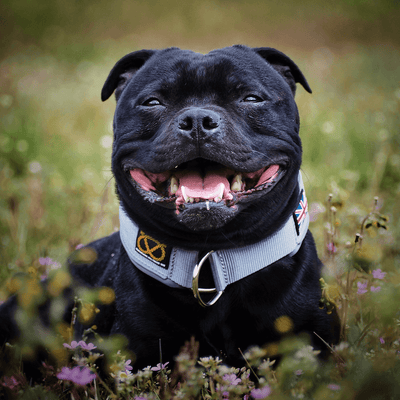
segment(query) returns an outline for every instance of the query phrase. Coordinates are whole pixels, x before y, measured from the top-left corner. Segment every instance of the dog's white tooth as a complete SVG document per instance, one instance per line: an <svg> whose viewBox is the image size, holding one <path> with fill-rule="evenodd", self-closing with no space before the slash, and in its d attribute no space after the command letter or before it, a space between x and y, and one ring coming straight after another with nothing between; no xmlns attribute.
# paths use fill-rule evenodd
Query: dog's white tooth
<svg viewBox="0 0 400 400"><path fill-rule="evenodd" d="M223 183L221 183L218 185L219 191L218 195L214 198L214 202L218 203L219 202L223 199L224 191L224 187Z"/></svg>
<svg viewBox="0 0 400 400"><path fill-rule="evenodd" d="M186 193L186 189L185 186L181 186L182 195L184 199L184 200L186 203L189 202L189 197Z"/></svg>
<svg viewBox="0 0 400 400"><path fill-rule="evenodd" d="M190 203L194 203L194 198L191 197L187 198L189 199Z"/></svg>
<svg viewBox="0 0 400 400"><path fill-rule="evenodd" d="M231 191L240 191L242 187L242 175L240 174L236 174L238 175L235 175L232 181L231 187Z"/></svg>
<svg viewBox="0 0 400 400"><path fill-rule="evenodd" d="M179 186L178 188L178 180L173 176L171 178L170 187L170 191L173 195L174 194L178 191Z"/></svg>
<svg viewBox="0 0 400 400"><path fill-rule="evenodd" d="M220 192L218 197L222 198L221 199L221 201L224 195L224 190L225 188L223 183L221 183L219 184L220 190Z"/></svg>
<svg viewBox="0 0 400 400"><path fill-rule="evenodd" d="M210 210L209 200L206 200L206 206L207 210Z"/></svg>

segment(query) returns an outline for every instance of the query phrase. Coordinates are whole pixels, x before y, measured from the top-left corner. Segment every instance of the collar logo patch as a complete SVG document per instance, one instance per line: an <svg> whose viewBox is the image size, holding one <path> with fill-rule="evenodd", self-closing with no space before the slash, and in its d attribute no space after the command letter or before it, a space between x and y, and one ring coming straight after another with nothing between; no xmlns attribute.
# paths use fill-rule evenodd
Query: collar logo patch
<svg viewBox="0 0 400 400"><path fill-rule="evenodd" d="M142 231L140 230L137 237L136 244L136 251L143 256L147 258L158 265L166 269L168 268L169 258L171 251L166 244L162 244L157 240L147 235Z"/></svg>
<svg viewBox="0 0 400 400"><path fill-rule="evenodd" d="M306 196L304 190L302 190L301 196L297 209L295 210L295 214L297 221L299 228L305 219L308 212L308 205Z"/></svg>

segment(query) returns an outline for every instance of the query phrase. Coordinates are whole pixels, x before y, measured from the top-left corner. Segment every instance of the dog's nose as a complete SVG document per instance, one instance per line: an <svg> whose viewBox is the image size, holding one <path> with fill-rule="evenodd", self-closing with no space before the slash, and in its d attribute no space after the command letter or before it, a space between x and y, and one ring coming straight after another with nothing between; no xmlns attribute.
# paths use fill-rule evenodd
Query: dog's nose
<svg viewBox="0 0 400 400"><path fill-rule="evenodd" d="M183 133L188 133L193 131L199 133L201 132L206 133L211 133L219 128L221 118L219 114L213 111L205 109L199 108L192 108L182 113L178 118L178 127Z"/></svg>

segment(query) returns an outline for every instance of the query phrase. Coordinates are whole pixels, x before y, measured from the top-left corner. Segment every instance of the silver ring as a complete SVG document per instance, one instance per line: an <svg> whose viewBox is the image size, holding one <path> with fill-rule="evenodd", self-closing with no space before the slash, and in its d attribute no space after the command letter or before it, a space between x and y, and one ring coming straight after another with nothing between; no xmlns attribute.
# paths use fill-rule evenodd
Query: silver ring
<svg viewBox="0 0 400 400"><path fill-rule="evenodd" d="M204 263L214 251L212 250L205 255L195 266L193 272L192 285L192 289L194 296L198 301L200 305L204 307L211 306L216 303L223 293L223 291L219 291L215 288L199 288L199 277L201 268ZM205 293L211 294L212 293L218 293L208 303L204 302L200 294Z"/></svg>

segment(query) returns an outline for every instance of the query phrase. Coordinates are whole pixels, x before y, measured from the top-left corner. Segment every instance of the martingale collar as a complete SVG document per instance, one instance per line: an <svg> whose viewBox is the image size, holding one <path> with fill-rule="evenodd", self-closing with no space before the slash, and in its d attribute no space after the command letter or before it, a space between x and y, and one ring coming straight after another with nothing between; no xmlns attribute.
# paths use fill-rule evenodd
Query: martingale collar
<svg viewBox="0 0 400 400"><path fill-rule="evenodd" d="M300 194L299 204L293 214L281 228L271 236L251 245L230 249L211 251L198 261L199 252L182 248L168 246L149 236L131 220L121 206L119 211L120 221L120 235L122 243L131 261L138 269L157 280L171 287L192 289L194 295L202 306L210 306L216 303L227 286L267 267L285 256L294 256L300 248L308 229L309 221L308 207L301 172L299 172L298 182ZM216 287L212 289L203 289L198 287L198 280L202 265L208 258ZM201 293L216 293L215 297L207 303L202 300Z"/></svg>

